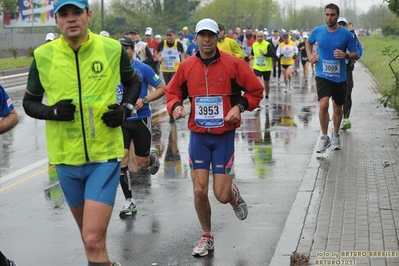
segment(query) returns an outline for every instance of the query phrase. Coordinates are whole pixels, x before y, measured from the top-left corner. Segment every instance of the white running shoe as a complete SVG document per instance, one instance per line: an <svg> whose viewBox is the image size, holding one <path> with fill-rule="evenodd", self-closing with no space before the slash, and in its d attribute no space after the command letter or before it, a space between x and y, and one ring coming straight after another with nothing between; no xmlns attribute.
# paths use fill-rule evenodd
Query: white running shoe
<svg viewBox="0 0 399 266"><path fill-rule="evenodd" d="M234 192L236 197L236 201L232 206L235 213L238 218L238 219L242 220L246 219L246 218L248 214L248 210L247 205L241 196L238 187L234 184L232 184L232 188Z"/></svg>
<svg viewBox="0 0 399 266"><path fill-rule="evenodd" d="M124 213L127 216L133 215L132 214L137 212L137 206L133 198L128 198L123 205L122 209L121 209L120 213Z"/></svg>
<svg viewBox="0 0 399 266"><path fill-rule="evenodd" d="M341 150L340 137L339 133L337 136L333 136L335 135L333 133L331 140L331 144L332 142L331 146L333 150Z"/></svg>
<svg viewBox="0 0 399 266"><path fill-rule="evenodd" d="M212 236L208 234L202 234L202 239L197 242L196 243L193 249L192 254L194 256L201 256L199 257L207 256L209 252L210 251L214 250L214 241L213 236Z"/></svg>
<svg viewBox="0 0 399 266"><path fill-rule="evenodd" d="M317 153L324 153L328 147L329 148L331 146L331 142L329 137L327 135L324 139L323 137L323 135L320 139L319 144L317 151Z"/></svg>
<svg viewBox="0 0 399 266"><path fill-rule="evenodd" d="M160 167L160 164L158 158L159 154L159 150L154 146L155 147L151 147L150 151L150 155L153 155L154 159L155 157L155 161L149 168L149 172L150 170L151 175L155 175L158 171Z"/></svg>

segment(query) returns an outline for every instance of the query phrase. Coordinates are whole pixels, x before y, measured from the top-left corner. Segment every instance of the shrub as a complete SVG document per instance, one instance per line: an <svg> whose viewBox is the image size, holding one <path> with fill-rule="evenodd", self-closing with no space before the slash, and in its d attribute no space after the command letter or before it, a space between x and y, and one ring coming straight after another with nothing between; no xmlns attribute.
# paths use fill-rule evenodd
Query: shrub
<svg viewBox="0 0 399 266"><path fill-rule="evenodd" d="M26 52L27 53L27 57L33 57L34 56L34 52L35 48L33 47L29 47Z"/></svg>
<svg viewBox="0 0 399 266"><path fill-rule="evenodd" d="M18 49L14 47L10 48L9 49L10 53L13 55L14 59L17 59L18 55Z"/></svg>

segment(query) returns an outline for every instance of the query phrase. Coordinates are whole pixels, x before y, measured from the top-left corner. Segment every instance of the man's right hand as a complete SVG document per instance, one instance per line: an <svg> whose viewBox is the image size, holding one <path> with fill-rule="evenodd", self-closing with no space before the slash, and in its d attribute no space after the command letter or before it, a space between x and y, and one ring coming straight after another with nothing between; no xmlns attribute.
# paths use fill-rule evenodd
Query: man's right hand
<svg viewBox="0 0 399 266"><path fill-rule="evenodd" d="M181 106L177 106L174 110L172 114L174 119L176 120L180 118L185 118L185 116L186 116L184 107L180 105Z"/></svg>
<svg viewBox="0 0 399 266"><path fill-rule="evenodd" d="M76 107L76 106L72 104L73 99L64 99L66 100L61 100L55 104L51 106L48 107L48 115L49 119L47 120L62 121L69 121L74 120L74 114Z"/></svg>

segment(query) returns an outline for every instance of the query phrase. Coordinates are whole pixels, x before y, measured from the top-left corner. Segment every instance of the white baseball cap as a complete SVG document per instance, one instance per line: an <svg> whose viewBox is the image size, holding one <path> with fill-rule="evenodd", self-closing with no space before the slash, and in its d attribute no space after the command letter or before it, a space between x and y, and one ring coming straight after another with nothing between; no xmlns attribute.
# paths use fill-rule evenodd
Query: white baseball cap
<svg viewBox="0 0 399 266"><path fill-rule="evenodd" d="M339 17L337 23L341 22L345 22L343 23L348 24L347 19L344 17Z"/></svg>
<svg viewBox="0 0 399 266"><path fill-rule="evenodd" d="M195 29L195 33L197 34L201 31L204 30L208 30L218 35L219 33L219 29L218 25L214 20L207 18L205 19L203 19L198 22Z"/></svg>
<svg viewBox="0 0 399 266"><path fill-rule="evenodd" d="M155 39L161 39L162 38L161 35L159 35L159 34L155 36Z"/></svg>
<svg viewBox="0 0 399 266"><path fill-rule="evenodd" d="M54 33L47 33L45 39L45 41L53 41L55 36Z"/></svg>
<svg viewBox="0 0 399 266"><path fill-rule="evenodd" d="M101 36L106 37L110 37L110 34L106 31L102 31L98 34Z"/></svg>
<svg viewBox="0 0 399 266"><path fill-rule="evenodd" d="M152 35L153 33L153 29L151 27L147 27L145 33L145 35Z"/></svg>

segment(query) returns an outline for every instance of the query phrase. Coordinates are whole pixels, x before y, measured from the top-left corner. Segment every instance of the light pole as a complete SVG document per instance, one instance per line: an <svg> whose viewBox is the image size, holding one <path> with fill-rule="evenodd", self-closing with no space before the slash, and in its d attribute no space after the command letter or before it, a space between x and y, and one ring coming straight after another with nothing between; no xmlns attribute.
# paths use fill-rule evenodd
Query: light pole
<svg viewBox="0 0 399 266"><path fill-rule="evenodd" d="M189 0L187 0L187 26L190 27L190 7Z"/></svg>
<svg viewBox="0 0 399 266"><path fill-rule="evenodd" d="M104 21L104 0L101 0L101 30L103 31L105 30Z"/></svg>
<svg viewBox="0 0 399 266"><path fill-rule="evenodd" d="M236 0L234 0L234 27L237 27L236 20Z"/></svg>

